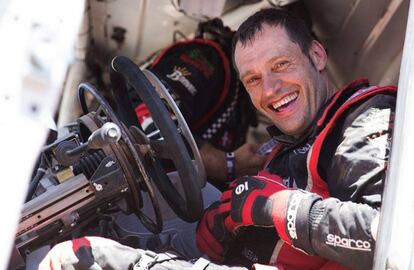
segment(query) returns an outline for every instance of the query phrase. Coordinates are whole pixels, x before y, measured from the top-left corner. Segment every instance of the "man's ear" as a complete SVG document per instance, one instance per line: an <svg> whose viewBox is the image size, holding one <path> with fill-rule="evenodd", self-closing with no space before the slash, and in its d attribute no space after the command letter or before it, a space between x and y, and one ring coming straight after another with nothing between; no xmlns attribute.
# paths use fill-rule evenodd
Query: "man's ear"
<svg viewBox="0 0 414 270"><path fill-rule="evenodd" d="M327 62L327 54L322 44L315 40L313 40L310 47L309 52L310 59L315 67L318 71L322 71L326 68Z"/></svg>

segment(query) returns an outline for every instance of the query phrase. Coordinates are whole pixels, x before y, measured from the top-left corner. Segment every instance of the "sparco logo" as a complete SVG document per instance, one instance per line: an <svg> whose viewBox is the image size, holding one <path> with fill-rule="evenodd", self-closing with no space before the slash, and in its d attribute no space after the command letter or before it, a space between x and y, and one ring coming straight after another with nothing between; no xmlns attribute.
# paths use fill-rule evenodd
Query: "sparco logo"
<svg viewBox="0 0 414 270"><path fill-rule="evenodd" d="M298 193L294 193L289 203L289 206L287 212L287 226L288 232L291 238L293 239L297 239L296 224L296 217L299 204L302 199L302 194Z"/></svg>
<svg viewBox="0 0 414 270"><path fill-rule="evenodd" d="M371 251L371 246L370 242L359 239L357 239L343 238L337 235L332 234L328 234L326 240L327 238L326 244L331 245L335 247L341 247L349 249L364 251Z"/></svg>

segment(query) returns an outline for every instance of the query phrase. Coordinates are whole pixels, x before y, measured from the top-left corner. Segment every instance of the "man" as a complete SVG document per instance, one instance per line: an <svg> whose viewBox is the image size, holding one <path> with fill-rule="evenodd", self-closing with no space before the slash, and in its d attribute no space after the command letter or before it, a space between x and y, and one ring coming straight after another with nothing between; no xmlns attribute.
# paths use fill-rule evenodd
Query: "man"
<svg viewBox="0 0 414 270"><path fill-rule="evenodd" d="M327 55L322 45L312 38L305 25L298 19L283 11L272 9L265 9L249 17L240 27L234 39L234 63L240 77L256 108L272 120L274 125L269 130L278 144L273 150L264 169L256 176L239 178L230 184L230 189L223 193L220 200L209 207L199 224L197 232L198 247L214 261L229 263L242 263L247 266L258 263L275 265L280 269L371 269L381 196L390 146L392 122L395 104L395 87L383 87L369 86L367 79L353 82L338 90L331 83L326 73ZM43 263L52 265L50 258ZM246 260L233 260L241 256Z"/></svg>
<svg viewBox="0 0 414 270"><path fill-rule="evenodd" d="M270 119L275 125L268 130L280 144L274 150L263 171L255 177L243 177L233 181L231 189L223 193L221 200L207 210L199 225L197 237L199 248L216 261L227 261L235 246L241 246L237 237L249 228L249 234L254 234L254 228L268 227L278 236L277 244L269 247L271 252L263 259L262 251L255 251L262 243L247 247L242 252L252 263L256 261L283 266L288 269L339 269L344 266L354 269L370 269L372 265L381 196L390 145L392 122L395 105L395 87L382 87L370 86L367 80L354 81L337 91L326 74L327 56L326 51L318 41L314 40L304 24L298 19L283 11L272 9L267 9L258 12L246 20L239 28L233 41L234 64L245 87L255 107Z"/></svg>

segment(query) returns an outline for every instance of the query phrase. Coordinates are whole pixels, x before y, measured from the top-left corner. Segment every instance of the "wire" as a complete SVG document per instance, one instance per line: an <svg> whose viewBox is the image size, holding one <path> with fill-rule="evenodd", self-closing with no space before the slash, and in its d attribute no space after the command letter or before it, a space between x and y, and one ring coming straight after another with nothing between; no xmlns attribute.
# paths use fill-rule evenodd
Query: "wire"
<svg viewBox="0 0 414 270"><path fill-rule="evenodd" d="M38 168L36 174L30 183L29 186L28 192L26 197L25 202L27 202L31 200L35 192L40 181L44 175L46 171L45 166L45 162L43 154L40 157L40 163Z"/></svg>
<svg viewBox="0 0 414 270"><path fill-rule="evenodd" d="M173 33L173 43L175 43L179 41L180 40L186 40L188 39L186 35L182 32L179 30L175 30Z"/></svg>

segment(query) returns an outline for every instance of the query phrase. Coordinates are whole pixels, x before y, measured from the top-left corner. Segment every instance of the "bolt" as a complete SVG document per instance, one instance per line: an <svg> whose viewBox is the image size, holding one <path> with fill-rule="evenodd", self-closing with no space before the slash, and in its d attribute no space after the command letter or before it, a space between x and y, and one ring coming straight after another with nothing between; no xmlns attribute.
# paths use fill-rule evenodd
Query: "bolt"
<svg viewBox="0 0 414 270"><path fill-rule="evenodd" d="M109 168L110 167L114 164L116 163L113 161L109 161L106 165L105 163L105 167Z"/></svg>
<svg viewBox="0 0 414 270"><path fill-rule="evenodd" d="M114 128L110 128L109 130L108 128L107 135L111 138L116 138L118 133L117 131L118 130Z"/></svg>
<svg viewBox="0 0 414 270"><path fill-rule="evenodd" d="M101 184L93 183L95 184L93 184L97 192L98 191L99 192L103 190L103 188Z"/></svg>
<svg viewBox="0 0 414 270"><path fill-rule="evenodd" d="M70 216L72 223L75 223L75 225L78 220L79 222L80 217L78 212L72 212L70 215Z"/></svg>

